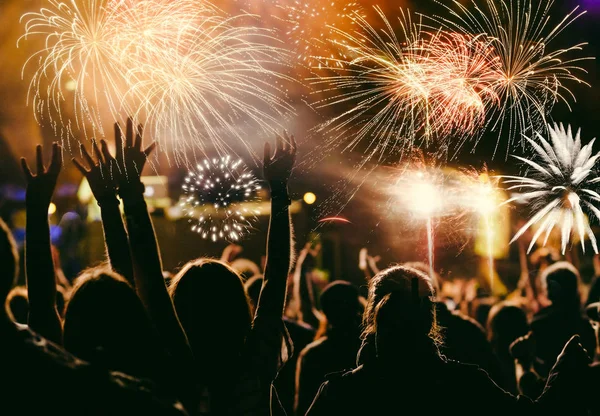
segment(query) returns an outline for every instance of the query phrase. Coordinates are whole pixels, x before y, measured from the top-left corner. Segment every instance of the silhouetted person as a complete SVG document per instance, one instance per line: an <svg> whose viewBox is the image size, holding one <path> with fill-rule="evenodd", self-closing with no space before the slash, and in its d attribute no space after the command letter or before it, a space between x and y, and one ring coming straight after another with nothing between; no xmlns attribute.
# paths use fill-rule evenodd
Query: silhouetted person
<svg viewBox="0 0 600 416"><path fill-rule="evenodd" d="M553 377L542 397L536 403L524 397L515 397L498 387L487 374L476 366L446 360L438 354L441 339L435 313L432 284L427 276L416 270L400 266L396 266L378 273L370 282L368 302L364 317L363 345L359 354L359 367L351 372L335 376L321 386L319 393L307 414L311 416L320 415L381 415L411 413L430 415L453 413L465 415L501 415L514 414L523 415L546 411L559 412L569 408L573 388L580 388L573 373L587 366L587 356L575 336L566 346L553 372Z"/></svg>
<svg viewBox="0 0 600 416"><path fill-rule="evenodd" d="M293 137L277 137L274 154L267 143L264 150L263 171L271 192L271 214L267 246L267 258L259 303L253 317L241 277L230 266L215 260L201 259L190 262L174 277L168 290L165 285L161 260L155 233L144 197L144 187L140 180L141 168L152 148L142 149L142 132L141 125L134 129L131 118L127 125L125 139L118 125L116 129L117 149L124 148L117 156L118 171L129 173L119 181L119 194L123 199L133 266L136 290L169 352L177 360L176 367L183 378L190 381L196 390L194 411L214 415L267 414L271 411L272 383L292 348L282 319L292 252L292 228L290 222L290 200L287 187L296 158L296 144Z"/></svg>
<svg viewBox="0 0 600 416"><path fill-rule="evenodd" d="M298 362L297 372L295 409L297 415L304 415L310 406L320 386L325 380L326 374L353 369L356 365L356 357L361 344L360 333L361 316L364 309L360 301L359 292L356 287L346 282L339 281L330 284L325 288L320 297L321 308L326 318L327 327L324 336L312 343L302 350Z"/></svg>
<svg viewBox="0 0 600 416"><path fill-rule="evenodd" d="M436 295L435 300L436 316L444 341L440 348L440 353L449 359L468 364L474 364L487 371L495 382L504 387L504 378L499 361L494 355L492 348L486 336L484 328L475 320L460 312L450 310L445 302L439 298L439 291L441 280L437 273L434 273L432 282ZM424 274L429 275L429 266L420 262L411 262L404 265L418 270Z"/></svg>
<svg viewBox="0 0 600 416"><path fill-rule="evenodd" d="M166 382L165 377L166 356L158 346L158 341L143 305L130 284L122 277L101 266L84 271L75 281L70 300L66 306L63 333L64 348L79 358L105 368L126 373L138 377L148 378L158 382Z"/></svg>
<svg viewBox="0 0 600 416"><path fill-rule="evenodd" d="M540 310L532 319L531 326L536 345L536 369L542 377L546 376L565 343L571 336L578 334L584 347L592 356L596 348L596 342L594 332L588 320L582 316L579 286L579 273L572 264L565 262L558 262L544 269L542 276L542 288L551 305Z"/></svg>
<svg viewBox="0 0 600 416"><path fill-rule="evenodd" d="M296 376L296 366L300 353L308 344L314 340L315 334L315 330L307 324L292 320L284 316L283 319L293 345L293 353L279 372L275 381L278 396L282 406L288 415L292 415L294 410L294 403ZM246 289L251 302L253 314L258 303L263 281L262 276L255 276L247 280L245 284Z"/></svg>
<svg viewBox="0 0 600 416"><path fill-rule="evenodd" d="M529 330L529 326L525 312L519 306L509 303L503 302L492 307L488 319L487 328L488 336L494 352L500 361L502 368L505 383L503 387L512 394L518 394L515 370L514 360L510 353L510 345L517 339L527 334Z"/></svg>
<svg viewBox="0 0 600 416"><path fill-rule="evenodd" d="M0 373L3 400L0 413L10 415L36 416L44 414L52 414L69 416L92 415L125 415L139 414L163 416L183 416L187 414L179 403L171 397L161 395L152 384L118 373L111 373L102 368L98 368L76 358L59 347L31 331L25 325L18 326L10 320L4 308L0 308ZM7 295L16 279L18 259L16 247L5 224L0 219L0 304L4 305Z"/></svg>

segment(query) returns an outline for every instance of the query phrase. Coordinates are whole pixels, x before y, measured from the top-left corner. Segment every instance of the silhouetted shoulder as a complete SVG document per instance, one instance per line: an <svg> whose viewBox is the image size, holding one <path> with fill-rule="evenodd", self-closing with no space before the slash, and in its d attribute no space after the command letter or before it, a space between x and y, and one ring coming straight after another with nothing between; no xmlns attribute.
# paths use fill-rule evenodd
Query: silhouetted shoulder
<svg viewBox="0 0 600 416"><path fill-rule="evenodd" d="M2 385L9 386L3 390L7 397L12 397L7 406L14 406L14 412L9 414L31 415L48 414L75 415L91 414L106 415L126 415L137 414L179 416L187 414L182 406L175 398L160 394L151 382L137 379L123 374L113 373L80 360L44 338L23 327L16 328L3 339L2 352Z"/></svg>

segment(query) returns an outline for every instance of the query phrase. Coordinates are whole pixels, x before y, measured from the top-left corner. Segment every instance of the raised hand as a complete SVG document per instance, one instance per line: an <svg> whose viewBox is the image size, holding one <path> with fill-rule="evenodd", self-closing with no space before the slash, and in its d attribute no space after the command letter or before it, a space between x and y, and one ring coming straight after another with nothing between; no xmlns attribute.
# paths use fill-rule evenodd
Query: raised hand
<svg viewBox="0 0 600 416"><path fill-rule="evenodd" d="M93 147L96 159L89 154L84 145L79 146L87 167L73 157L72 162L87 179L91 189L98 203L102 207L101 214L106 247L111 267L116 272L122 275L135 287L135 284L127 234L122 220L117 193L118 182L120 177L116 160L111 154L106 142L101 140L101 150L95 141Z"/></svg>
<svg viewBox="0 0 600 416"><path fill-rule="evenodd" d="M364 247L360 249L359 256L359 269L364 272L368 272L368 249Z"/></svg>
<svg viewBox="0 0 600 416"><path fill-rule="evenodd" d="M221 256L220 260L227 263L231 263L243 250L244 249L240 246L235 244L229 244L224 250Z"/></svg>
<svg viewBox="0 0 600 416"><path fill-rule="evenodd" d="M52 148L51 162L47 169L44 167L43 153L43 149L41 145L36 146L37 172L34 176L25 158L21 158L21 165L27 181L26 203L28 208L38 208L46 212L51 202L52 196L56 187L58 177L62 167L62 147L57 143L53 143Z"/></svg>
<svg viewBox="0 0 600 416"><path fill-rule="evenodd" d="M282 186L286 187L295 163L297 148L296 142L294 136L289 137L284 131L284 137L276 136L276 145L274 154L271 156L271 145L266 142L264 149L264 156L263 167L265 179L269 182L271 188Z"/></svg>
<svg viewBox="0 0 600 416"><path fill-rule="evenodd" d="M591 362L589 355L585 348L582 345L579 335L573 335L565 345L558 357L555 366L561 366L571 370L586 368Z"/></svg>
<svg viewBox="0 0 600 416"><path fill-rule="evenodd" d="M20 159L27 182L26 207L27 212L26 223L25 254L26 276L29 305L28 323L31 329L39 333L53 342L60 343L62 336L60 320L56 307L56 275L52 257L48 214L48 210L62 165L61 147L55 142L52 147L51 162L47 169L44 165L42 146L37 146L36 150L37 166L37 174L33 174L25 159Z"/></svg>
<svg viewBox="0 0 600 416"><path fill-rule="evenodd" d="M116 160L121 175L120 183L127 182L135 182L140 177L148 157L156 147L156 143L154 142L144 149L142 149L143 135L143 127L140 123L134 133L133 120L128 117L125 136L125 142L123 145L123 139L122 130L119 123L115 123L115 138L117 153Z"/></svg>
<svg viewBox="0 0 600 416"><path fill-rule="evenodd" d="M102 139L101 144L102 151L99 149L96 142L93 143L93 147L97 160L90 155L83 144L79 146L84 159L88 165L87 169L81 162L74 158L71 160L77 168L87 180L94 195L99 205L112 202L119 203L116 197L117 189L117 171L116 160L110 153L106 142Z"/></svg>

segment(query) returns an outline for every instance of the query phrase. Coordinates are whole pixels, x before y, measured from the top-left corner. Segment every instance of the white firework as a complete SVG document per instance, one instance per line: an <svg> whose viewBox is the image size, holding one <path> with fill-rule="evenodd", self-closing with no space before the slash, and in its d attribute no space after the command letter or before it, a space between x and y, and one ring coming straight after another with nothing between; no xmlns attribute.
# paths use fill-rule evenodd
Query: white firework
<svg viewBox="0 0 600 416"><path fill-rule="evenodd" d="M504 176L505 182L510 185L509 190L516 191L506 203L514 202L529 205L532 209L533 214L527 222L514 236L511 243L516 240L535 224L539 225L528 248L528 253L545 232L543 246L547 243L549 237L554 227L561 227L561 247L563 255L572 234L576 233L580 240L583 251L585 252L585 236L589 238L595 253L598 253L597 241L585 216L584 209L600 220L600 211L596 205L600 200L600 195L596 189L600 181L597 164L600 153L592 154L595 138L582 147L579 129L574 137L570 126L565 130L565 126L556 124L549 127L550 141L546 140L539 132L535 134L537 141L525 136L525 139L536 152L533 160L517 156L512 156L526 164L529 171L525 176Z"/></svg>
<svg viewBox="0 0 600 416"><path fill-rule="evenodd" d="M260 211L255 204L260 200L258 192L261 188L258 180L243 164L241 160L233 160L229 155L221 158L207 159L197 165L195 170L189 172L182 186L184 193L180 203L184 214L192 225L191 229L205 239L209 239L215 242L222 239L233 242L238 241L251 230Z"/></svg>

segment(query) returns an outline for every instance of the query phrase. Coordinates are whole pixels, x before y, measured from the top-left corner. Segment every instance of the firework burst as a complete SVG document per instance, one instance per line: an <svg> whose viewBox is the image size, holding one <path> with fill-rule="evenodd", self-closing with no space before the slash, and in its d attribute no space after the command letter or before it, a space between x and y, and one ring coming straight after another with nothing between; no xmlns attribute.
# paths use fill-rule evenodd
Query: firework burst
<svg viewBox="0 0 600 416"><path fill-rule="evenodd" d="M344 51L336 61L336 74L317 77L312 81L321 94L331 95L316 104L318 108L343 107L343 112L319 126L318 130L329 135L328 145L336 146L346 141L346 151L366 141L367 159L377 156L381 160L391 155L404 154L412 148L435 138L446 139L452 134L470 135L484 124L486 108L498 100L495 90L490 86L499 75L498 58L486 38L426 29L420 21L415 21L411 13L402 10L398 21L399 35L382 11L375 7L384 28L380 30L371 25L364 16L355 15L356 29L350 33L334 29L340 39L335 44Z"/></svg>
<svg viewBox="0 0 600 416"><path fill-rule="evenodd" d="M282 48L271 30L256 28L254 17L244 13L230 17L206 1L132 0L71 0L66 2L48 0L48 6L39 12L24 15L26 33L23 38L43 38L45 47L31 57L26 65L37 65L30 87L34 108L40 119L46 115L57 128L67 125L72 136L76 135L74 127L85 132L88 124L95 134L104 135L101 120L107 111L112 119L120 119L131 113L147 126L166 149L173 151L176 162L192 163L188 158L198 149L205 154L209 145L224 155L238 141L248 147L248 132L273 133L293 110L287 102L283 84L290 80L284 73L288 56ZM63 115L62 106L71 99L75 103L75 127ZM72 91L64 91L67 84Z"/></svg>
<svg viewBox="0 0 600 416"><path fill-rule="evenodd" d="M69 91L73 91L73 101L76 126L83 127L85 123L90 123L93 130L103 132L99 109L95 107L95 103L104 101L113 113L120 113L122 100L126 87L124 80L127 69L115 54L110 40L115 34L114 16L104 8L105 0L93 0L85 2L63 2L56 0L48 0L48 5L37 13L26 13L21 20L25 22L25 39L40 37L44 39L44 48L33 54L26 63L23 70L30 64L37 66L30 83L28 102L33 102L34 112L40 123L46 116L55 130L64 134L71 131L72 126L70 120L63 119L63 108L69 97Z"/></svg>
<svg viewBox="0 0 600 416"><path fill-rule="evenodd" d="M197 165L195 170L189 172L182 187L184 194L180 203L184 214L192 225L191 230L200 234L203 239L209 239L215 242L223 239L234 242L239 240L248 233L260 212L258 208L251 206L260 200L257 192L261 189L258 179L246 169L241 160L233 160L230 156L207 160Z"/></svg>
<svg viewBox="0 0 600 416"><path fill-rule="evenodd" d="M597 161L600 157L600 153L593 155L592 148L595 139L582 147L579 130L574 138L570 125L566 130L562 125L548 126L550 141L546 140L541 134L536 133L537 142L529 137L524 138L536 152L534 160L513 156L524 163L530 171L527 176L503 176L505 184L510 185L509 190L516 191L507 203L514 202L532 207L534 214L524 226L516 233L511 242L515 241L534 225L538 225L528 249L528 253L545 232L543 244L545 246L553 229L559 226L561 233L561 246L563 255L572 234L576 232L585 253L585 237L589 238L595 253L598 253L597 242L584 213L584 209L600 220L600 211L596 206L600 199L597 189L599 181Z"/></svg>
<svg viewBox="0 0 600 416"><path fill-rule="evenodd" d="M488 128L498 134L497 151L501 136L504 132L509 137L506 150L508 154L518 135L525 132L538 131L546 125L546 121L553 106L559 101L568 105L576 100L568 84L585 84L577 75L586 72L579 66L580 62L589 58L573 56L587 44L581 43L565 48L553 48L552 44L565 29L585 13L575 9L555 24L551 23L550 13L553 5L553 0L542 1L534 0L513 1L505 0L480 0L486 6L480 7L477 1L473 0L474 11L456 0L452 0L451 5L437 2L450 12L451 18L435 16L434 20L448 30L466 35L487 38L486 42L495 50L499 60L499 71L491 86L498 98L498 105L485 108ZM526 143L521 141L522 147Z"/></svg>

